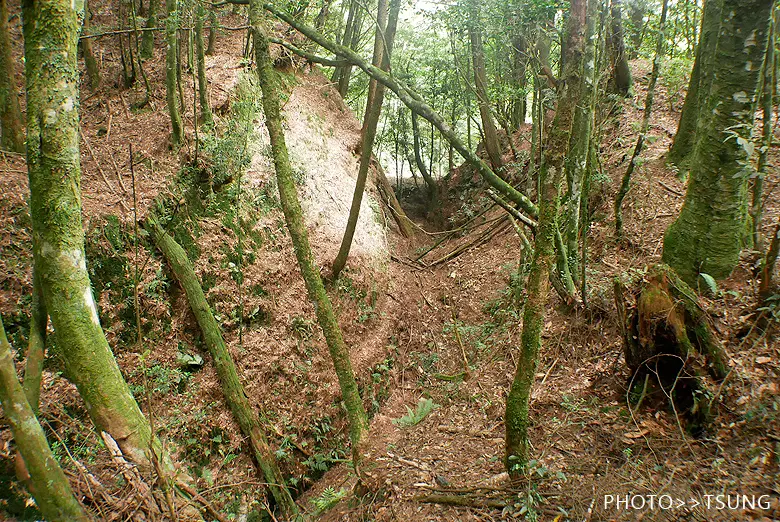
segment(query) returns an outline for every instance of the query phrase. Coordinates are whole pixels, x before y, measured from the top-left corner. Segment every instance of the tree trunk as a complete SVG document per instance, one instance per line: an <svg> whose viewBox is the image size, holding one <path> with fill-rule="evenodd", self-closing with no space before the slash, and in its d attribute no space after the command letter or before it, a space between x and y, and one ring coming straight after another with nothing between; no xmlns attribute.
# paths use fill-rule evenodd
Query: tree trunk
<svg viewBox="0 0 780 522"><path fill-rule="evenodd" d="M421 154L420 137L419 127L416 114L412 112L413 144L415 161L416 165L428 188L430 202L434 207L438 205L439 201L439 190L438 185L426 167Z"/></svg>
<svg viewBox="0 0 780 522"><path fill-rule="evenodd" d="M154 52L154 35L155 31L151 30L148 30L143 32L141 50L141 58L148 59L152 57ZM145 29L152 29L157 27L157 5L160 0L149 0L148 14L145 25Z"/></svg>
<svg viewBox="0 0 780 522"><path fill-rule="evenodd" d="M503 168L502 151L498 140L497 131L492 116L487 89L487 82L485 61L479 16L478 6L473 0L469 2L468 28L471 44L475 89L484 135L484 141L486 150L494 171L498 172Z"/></svg>
<svg viewBox="0 0 780 522"><path fill-rule="evenodd" d="M226 401L243 434L247 437L254 456L285 519L292 519L298 514L298 508L285 485L284 479L258 419L241 383L235 364L222 336L219 325L213 315L191 263L182 247L151 218L147 223L147 228L172 270L176 278L185 290L188 302L202 332L205 343L213 359Z"/></svg>
<svg viewBox="0 0 780 522"><path fill-rule="evenodd" d="M566 163L566 178L568 186L565 237L566 268L571 274L573 283L579 282L579 252L580 212L583 198L587 200L587 192L583 193L583 182L589 166L588 157L591 147L591 138L595 107L594 91L596 90L595 45L598 35L595 27L598 10L596 1L590 0L588 6L582 79L577 97L580 101L575 110L568 156Z"/></svg>
<svg viewBox="0 0 780 522"><path fill-rule="evenodd" d="M524 35L519 34L514 37L512 42L513 54L513 74L515 86L517 92L512 103L511 122L511 130L517 130L525 121L527 110L527 85L528 43Z"/></svg>
<svg viewBox="0 0 780 522"><path fill-rule="evenodd" d="M70 0L24 0L22 5L27 89L28 138L27 161L31 194L30 205L33 228L35 273L39 278L45 305L50 315L58 347L63 356L67 376L75 384L98 431L106 431L116 440L124 455L136 464L149 465L148 453L153 441L151 430L123 378L101 328L86 266L80 197L79 118L78 70L77 66L78 16ZM160 450L156 442L153 449Z"/></svg>
<svg viewBox="0 0 780 522"><path fill-rule="evenodd" d="M305 282L310 300L315 303L316 314L326 340L338 379L349 422L354 469L359 470L364 439L368 429L367 417L358 390L348 351L329 298L325 290L318 267L312 254L285 142L280 109L280 94L279 81L270 57L267 36L261 24L261 8L270 6L262 6L258 0L250 0L250 17L254 35L259 80L263 94L263 102L266 124L269 134L282 207L301 272Z"/></svg>
<svg viewBox="0 0 780 522"><path fill-rule="evenodd" d="M555 241L560 188L564 177L564 164L567 151L576 103L575 94L579 84L583 53L587 0L571 0L566 39L566 65L556 112L540 171L539 217L533 258L526 287L528 295L523 314L523 328L521 338L521 353L514 378L507 397L505 419L506 436L505 465L511 476L518 477L527 466L530 442L528 437L530 396L536 369L550 285L550 272L555 259Z"/></svg>
<svg viewBox="0 0 780 522"><path fill-rule="evenodd" d="M700 109L708 96L712 78L713 62L720 28L723 0L705 0L699 42L697 46L695 59L676 134L668 155L668 160L679 167L683 167L686 159L694 149L697 137L697 131Z"/></svg>
<svg viewBox="0 0 780 522"><path fill-rule="evenodd" d="M212 113L209 105L208 86L208 82L206 74L203 32L203 19L205 15L205 11L202 5L198 3L197 7L195 33L197 72L200 109L200 115L202 122L206 125L213 123Z"/></svg>
<svg viewBox="0 0 780 522"><path fill-rule="evenodd" d="M341 244L340 249L333 263L333 276L335 280L346 264L357 224L364 190L371 159L373 146L382 106L385 86L374 81L374 93L372 99L369 86L369 97L372 105L367 105L364 119L359 167L357 178L346 229ZM387 29L383 38L381 26L377 31L374 59L383 71L389 70L390 61L400 8L400 0L391 0ZM385 0L379 0L380 11ZM383 50L386 42L387 48Z"/></svg>
<svg viewBox="0 0 780 522"><path fill-rule="evenodd" d="M7 0L0 0L0 130L2 134L0 144L3 148L14 152L23 153L25 148L25 139L19 100L18 89L15 76L15 64L11 54L11 46L8 22Z"/></svg>
<svg viewBox="0 0 780 522"><path fill-rule="evenodd" d="M777 294L778 290L778 286L775 276L775 269L780 248L780 223L779 221L774 230L767 253L763 262L759 287L759 295L762 301L766 302L770 296Z"/></svg>
<svg viewBox="0 0 780 522"><path fill-rule="evenodd" d="M772 122L773 112L773 96L776 86L775 33L775 25L773 16L770 26L767 46L762 69L763 71L760 103L762 114L762 129L761 144L757 167L757 174L752 180L751 194L752 198L750 213L752 225L752 242L755 249L761 250L761 241L760 228L763 211L762 205L763 191L763 182L767 172L769 150L772 144L772 137L773 126Z"/></svg>
<svg viewBox="0 0 780 522"><path fill-rule="evenodd" d="M6 419L10 425L15 444L23 459L30 476L31 492L37 505L46 519L52 521L89 521L76 498L65 475L53 455L41 427L17 377L11 348L7 340L1 319L0 321L0 399Z"/></svg>
<svg viewBox="0 0 780 522"><path fill-rule="evenodd" d="M375 184L381 197L390 210L401 234L405 237L412 237L414 234L413 224L401 206L389 181L384 170L376 157L374 157L375 177Z"/></svg>
<svg viewBox="0 0 780 522"><path fill-rule="evenodd" d="M631 73L628 64L628 57L625 48L621 5L619 0L612 0L611 17L611 33L609 38L610 50L612 61L612 75L611 80L612 86L616 92L625 96L629 93L632 83Z"/></svg>
<svg viewBox="0 0 780 522"><path fill-rule="evenodd" d="M663 0L661 16L659 22L659 32L651 74L647 90L642 121L638 138L630 161L622 180L614 205L616 239L621 240L623 236L622 203L630 187L631 176L639 159L649 127L654 98L654 92L658 77L660 73L660 68L663 57L665 41L665 27L668 5L668 0Z"/></svg>
<svg viewBox="0 0 780 522"><path fill-rule="evenodd" d="M101 82L101 76L99 67L92 48L92 39L88 38L79 41L80 42L90 87L93 91L98 88ZM83 36L89 34L90 21L91 17L91 12L89 8L89 2L85 0L84 5L85 11L82 32Z"/></svg>
<svg viewBox="0 0 780 522"><path fill-rule="evenodd" d="M374 47L373 52L372 64L377 67L381 68L383 59L385 40L385 34L388 23L388 0L378 0ZM360 147L362 151L362 144L365 140L370 111L374 106L374 101L377 85L376 80L370 78L368 91L365 112L361 132L361 143Z"/></svg>
<svg viewBox="0 0 780 522"><path fill-rule="evenodd" d="M675 268L684 281L696 288L699 273L706 273L716 279L726 278L738 263L744 239L749 232L747 228L747 182L752 173L747 146L750 142L754 118L754 104L761 71L760 65L765 49L772 0L723 0L723 12L735 14L722 20L715 57L711 65L713 78L706 105L701 112L703 118L698 127L691 172L684 204L678 218L668 229L664 238L663 261Z"/></svg>
<svg viewBox="0 0 780 522"><path fill-rule="evenodd" d="M357 6L353 22L351 34L349 40L345 40L348 47L353 50L357 50L359 45L362 27L363 15L363 10L357 0L354 0L354 4ZM338 83L338 92L344 100L348 95L353 65L349 64L343 67Z"/></svg>
<svg viewBox="0 0 780 522"><path fill-rule="evenodd" d="M178 19L179 13L178 0L166 0L166 46L166 96L169 115L171 121L172 135L172 142L175 147L182 143L183 131L183 125L179 106L178 79L178 41L177 37L178 27Z"/></svg>
<svg viewBox="0 0 780 522"><path fill-rule="evenodd" d="M333 0L323 0L321 8L315 20L315 27L318 31L322 31L325 27L331 4Z"/></svg>
<svg viewBox="0 0 780 522"><path fill-rule="evenodd" d="M30 331L23 384L25 395L35 414L38 410L43 367L45 356L45 347L47 334L48 314L43 299L40 280L35 269L33 269L33 287L30 324Z"/></svg>
<svg viewBox="0 0 780 522"><path fill-rule="evenodd" d="M211 56L215 53L216 39L218 31L219 23L217 15L217 8L211 5L208 11L208 17L210 25L206 51L205 52L206 55Z"/></svg>

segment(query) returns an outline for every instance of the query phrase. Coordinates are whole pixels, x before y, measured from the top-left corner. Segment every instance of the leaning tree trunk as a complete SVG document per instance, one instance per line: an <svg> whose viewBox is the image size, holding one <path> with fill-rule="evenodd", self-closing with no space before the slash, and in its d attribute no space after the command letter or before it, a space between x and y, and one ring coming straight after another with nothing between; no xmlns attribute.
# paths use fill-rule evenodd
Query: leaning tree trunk
<svg viewBox="0 0 780 522"><path fill-rule="evenodd" d="M11 46L8 22L7 0L0 0L0 131L2 135L0 145L5 149L20 153L24 153L25 141L18 92L15 76L15 64L11 54Z"/></svg>
<svg viewBox="0 0 780 522"><path fill-rule="evenodd" d="M752 172L748 150L754 118L754 104L761 71L760 65L767 40L767 30L773 0L723 0L723 12L734 14L722 20L715 56L712 63L712 85L697 133L697 139L685 201L679 216L666 232L664 239L663 260L676 270L689 285L697 287L699 273L705 273L718 280L727 277L738 263L744 240L749 234L747 219L747 185Z"/></svg>
<svg viewBox="0 0 780 522"><path fill-rule="evenodd" d="M689 431L698 434L711 420L710 403L706 378L707 373L719 380L725 378L729 371L728 356L713 331L709 318L701 306L695 292L667 265L655 265L634 288L627 288L619 281L615 281L615 299L619 321L623 335L625 361L632 373L630 394L637 404L646 396L650 377L664 390L664 396L672 397L672 407L687 420Z"/></svg>
<svg viewBox="0 0 780 522"><path fill-rule="evenodd" d="M493 119L487 89L487 79L483 44L479 17L478 4L473 0L469 2L468 28L471 44L475 89L484 135L485 150L486 150L494 171L499 172L503 166L502 156L496 128Z"/></svg>
<svg viewBox="0 0 780 522"><path fill-rule="evenodd" d="M373 145L380 116L384 95L385 86L372 79L369 86L369 104L367 104L363 127L359 167L356 183L345 232L341 242L340 249L333 263L332 269L334 278L338 278L341 271L345 267L358 221L361 203L372 156ZM381 25L377 28L376 38L377 42L374 49L374 62L384 71L389 70L390 61L400 8L400 0L392 0L388 14L386 32ZM379 0L380 11L385 0ZM373 83L373 95L371 88Z"/></svg>
<svg viewBox="0 0 780 522"><path fill-rule="evenodd" d="M534 254L527 282L527 298L523 315L523 328L521 338L521 351L514 378L507 397L505 419L506 438L505 465L511 476L519 477L527 465L530 445L528 434L530 397L539 352L550 285L549 281L551 269L555 260L555 241L560 190L564 176L564 167L576 103L576 94L580 81L586 19L586 0L572 0L567 28L565 69L557 108L540 171L539 217L534 249Z"/></svg>
<svg viewBox="0 0 780 522"><path fill-rule="evenodd" d="M167 17L166 20L166 43L167 47L166 56L166 96L169 115L171 121L172 135L172 142L175 147L182 143L183 131L183 126L181 114L179 106L178 77L178 41L177 37L178 27L178 0L166 0Z"/></svg>
<svg viewBox="0 0 780 522"><path fill-rule="evenodd" d="M628 63L628 56L625 49L624 34L622 19L622 12L620 0L612 0L611 17L611 33L609 37L610 50L612 62L612 76L610 82L616 93L627 96L632 85L632 78Z"/></svg>
<svg viewBox="0 0 780 522"><path fill-rule="evenodd" d="M266 33L261 24L261 3L257 0L250 0L250 22L254 36L256 59L260 84L263 95L263 102L266 124L269 134L282 207L298 262L310 299L315 305L316 314L326 340L338 379L349 422L354 467L359 470L365 437L368 429L367 416L360 397L349 354L329 298L325 290L318 267L312 253L287 150L282 123L279 80L269 53L269 45Z"/></svg>
<svg viewBox="0 0 780 522"><path fill-rule="evenodd" d="M679 167L685 166L686 160L695 147L701 105L705 103L708 96L712 77L714 55L718 39L718 33L720 28L723 0L709 0L704 3L704 10L702 18L699 42L696 48L695 59L678 126L672 145L668 154L668 160Z"/></svg>
<svg viewBox="0 0 780 522"><path fill-rule="evenodd" d="M665 39L665 27L668 5L668 0L663 0L661 16L659 22L659 32L651 74L647 90L642 122L634 151L628 166L622 178L620 187L614 203L615 229L617 239L621 240L623 236L622 203L630 188L631 177L641 154L649 126L654 98L654 91L660 71L661 62L663 58Z"/></svg>
<svg viewBox="0 0 780 522"><path fill-rule="evenodd" d="M22 5L27 89L28 138L27 159L31 194L30 203L34 242L34 261L46 307L50 315L58 347L62 353L68 378L75 383L98 430L107 432L116 440L125 456L137 464L149 464L148 453L152 440L151 430L124 380L101 328L86 266L80 197L79 123L78 114L79 101L77 56L78 14L70 0L24 0Z"/></svg>
<svg viewBox="0 0 780 522"><path fill-rule="evenodd" d="M247 437L254 456L285 519L292 519L298 514L298 508L285 485L284 479L258 419L240 381L234 361L224 341L218 324L209 306L191 263L182 247L151 218L147 223L147 227L157 246L169 264L175 276L184 289L190 306L201 329L205 343L213 359L226 401L243 433Z"/></svg>
<svg viewBox="0 0 780 522"><path fill-rule="evenodd" d="M420 134L417 114L412 112L411 118L412 120L414 157L416 165L428 188L429 194L429 200L433 207L439 206L439 189L438 185L426 167L421 154Z"/></svg>
<svg viewBox="0 0 780 522"><path fill-rule="evenodd" d="M15 444L23 459L30 477L31 491L37 505L46 519L52 521L89 521L75 497L67 479L52 453L42 429L16 375L13 355L0 319L0 401L6 419L10 425Z"/></svg>

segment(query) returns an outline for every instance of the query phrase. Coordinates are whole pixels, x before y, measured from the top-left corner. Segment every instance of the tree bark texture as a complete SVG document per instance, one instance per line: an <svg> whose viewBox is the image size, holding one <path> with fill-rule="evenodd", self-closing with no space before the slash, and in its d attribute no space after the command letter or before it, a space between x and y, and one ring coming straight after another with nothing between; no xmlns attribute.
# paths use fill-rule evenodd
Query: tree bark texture
<svg viewBox="0 0 780 522"><path fill-rule="evenodd" d="M19 99L19 92L15 76L14 63L11 53L11 44L8 23L8 17L7 0L0 0L0 129L1 135L0 144L3 148L14 152L23 153L25 149L25 138Z"/></svg>

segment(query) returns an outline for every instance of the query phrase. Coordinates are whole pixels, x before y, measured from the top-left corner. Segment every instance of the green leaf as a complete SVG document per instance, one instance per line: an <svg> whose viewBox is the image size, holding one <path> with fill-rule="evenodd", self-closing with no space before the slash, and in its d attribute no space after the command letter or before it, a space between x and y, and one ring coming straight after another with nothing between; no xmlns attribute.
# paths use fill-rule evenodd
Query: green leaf
<svg viewBox="0 0 780 522"><path fill-rule="evenodd" d="M711 275L704 273L700 273L699 275L704 282L705 287L710 295L715 296L718 294L718 286L715 280Z"/></svg>

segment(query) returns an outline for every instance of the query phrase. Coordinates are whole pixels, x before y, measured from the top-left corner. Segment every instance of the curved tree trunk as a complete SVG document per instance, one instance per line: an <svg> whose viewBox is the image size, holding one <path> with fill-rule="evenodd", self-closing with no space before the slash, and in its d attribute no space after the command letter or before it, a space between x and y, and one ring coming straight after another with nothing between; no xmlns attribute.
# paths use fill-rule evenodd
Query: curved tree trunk
<svg viewBox="0 0 780 522"><path fill-rule="evenodd" d="M23 19L27 89L28 137L27 160L31 192L30 203L33 228L35 272L39 279L46 308L49 312L58 346L62 353L68 378L76 385L89 414L99 431L106 431L116 440L125 456L136 464L149 465L148 453L153 440L150 428L124 380L101 328L86 266L80 197L80 167L78 110L79 104L77 56L78 16L70 0L23 0Z"/></svg>
<svg viewBox="0 0 780 522"><path fill-rule="evenodd" d="M18 88L15 77L14 64L11 53L11 45L8 24L8 17L7 0L0 0L0 131L2 135L0 144L5 149L20 153L24 153L25 141L18 92Z"/></svg>
<svg viewBox="0 0 780 522"><path fill-rule="evenodd" d="M431 175L426 167L421 154L420 137L419 127L416 114L412 112L413 141L414 155L416 165L428 188L430 201L434 207L438 205L439 201L439 189L438 185Z"/></svg>
<svg viewBox="0 0 780 522"><path fill-rule="evenodd" d="M87 522L89 519L76 499L65 475L54 457L48 444L44 433L16 375L13 355L0 319L0 399L5 417L10 424L15 444L23 459L30 476L31 493L45 518L51 521L80 521Z"/></svg>
<svg viewBox="0 0 780 522"><path fill-rule="evenodd" d="M254 456L285 519L293 519L298 512L298 508L285 485L284 479L258 419L240 381L236 367L222 336L219 325L213 315L191 263L182 247L176 243L174 239L164 231L156 221L150 219L146 225L155 243L166 259L176 278L185 290L188 302L202 332L205 343L213 359L226 401L243 433L248 439Z"/></svg>
<svg viewBox="0 0 780 522"><path fill-rule="evenodd" d="M715 56L711 65L713 80L706 107L701 107L702 120L699 125L686 197L679 216L666 232L663 245L663 260L675 269L685 282L696 288L699 273L706 273L716 279L726 278L738 263L744 240L749 233L747 226L747 186L752 170L746 144L750 142L754 118L754 104L761 71L760 65L765 50L772 0L723 0L723 11L734 15L722 20Z"/></svg>
<svg viewBox="0 0 780 522"><path fill-rule="evenodd" d="M269 134L282 207L300 269L306 285L309 297L314 302L318 321L325 337L339 382L349 421L353 463L357 471L361 463L364 438L368 429L367 416L360 397L349 354L329 298L325 290L318 267L313 257L289 159L282 124L279 81L269 54L269 43L262 25L260 0L250 0L250 20L254 36L258 74L263 96L263 102L266 124Z"/></svg>

